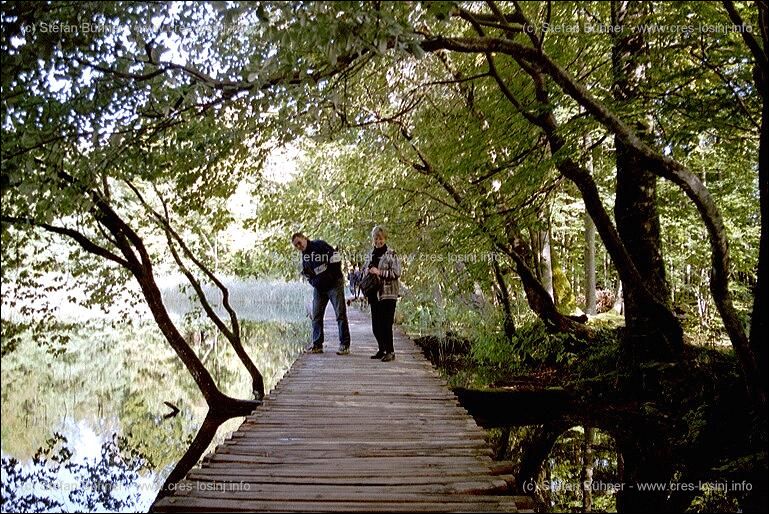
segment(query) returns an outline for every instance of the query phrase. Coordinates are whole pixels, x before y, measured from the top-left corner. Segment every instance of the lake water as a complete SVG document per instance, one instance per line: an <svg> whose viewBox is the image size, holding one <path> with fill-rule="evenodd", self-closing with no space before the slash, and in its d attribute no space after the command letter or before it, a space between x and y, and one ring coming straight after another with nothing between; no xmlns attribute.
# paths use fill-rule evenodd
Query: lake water
<svg viewBox="0 0 769 514"><path fill-rule="evenodd" d="M2 511L147 511L168 474L187 449L207 413L206 404L191 377L152 321L129 324L105 320L94 319L65 326L63 332L69 340L57 356L28 337L2 359ZM250 301L242 327L243 341L248 353L264 376L267 391L273 388L298 356L309 337L309 324L305 312L305 295L290 302ZM199 322L187 323L184 332L223 392L236 398L250 398L250 378L226 340ZM235 418L221 425L209 451L239 426L243 418ZM177 406L180 413L168 418L171 409L164 401ZM179 316L186 308L175 306Z"/></svg>

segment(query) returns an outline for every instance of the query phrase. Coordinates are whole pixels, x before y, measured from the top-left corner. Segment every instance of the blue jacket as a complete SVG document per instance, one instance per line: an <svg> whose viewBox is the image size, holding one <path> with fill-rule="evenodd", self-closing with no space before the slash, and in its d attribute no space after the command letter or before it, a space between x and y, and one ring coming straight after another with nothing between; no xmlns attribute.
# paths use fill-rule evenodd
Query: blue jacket
<svg viewBox="0 0 769 514"><path fill-rule="evenodd" d="M307 248L302 252L301 259L302 270L301 274L306 277L314 288L324 291L334 288L343 283L343 276L341 268L341 256L336 250L323 240L308 240Z"/></svg>

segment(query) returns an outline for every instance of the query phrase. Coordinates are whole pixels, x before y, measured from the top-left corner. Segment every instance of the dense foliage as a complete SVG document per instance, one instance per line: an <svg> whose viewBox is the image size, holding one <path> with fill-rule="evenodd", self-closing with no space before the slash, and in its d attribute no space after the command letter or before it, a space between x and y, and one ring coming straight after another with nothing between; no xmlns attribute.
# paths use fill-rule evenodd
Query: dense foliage
<svg viewBox="0 0 769 514"><path fill-rule="evenodd" d="M390 242L404 258L402 317L424 329L461 331L477 340L473 352L478 362L509 368L540 360L558 366L597 354L615 380L616 399L652 405L676 426L695 405L666 405L666 386L683 377L701 382L691 342L732 349L740 373L723 378L727 388L741 391L744 419L757 418L748 446L766 442L769 234L769 101L769 7L766 2L475 2L43 3L3 3L2 154L3 301L13 305L64 285L46 279L49 271L65 272L83 282L93 304L107 303L131 276L167 339L212 405L222 394L166 315L154 281L156 266L176 265L198 292L201 280L216 283L211 267L252 275L296 273L287 236L298 229L341 246L351 262L362 260L370 228L377 222L390 228ZM645 455L643 446L665 444L670 425L625 446L627 479L673 478L675 469L668 454ZM269 150L292 141L304 151L298 174L287 182L269 182L260 172ZM602 325L584 317L596 296L622 314L623 327L611 337L611 354L605 360ZM262 238L254 249L229 253L224 234L235 222L261 230ZM666 495L628 492L619 508L663 511ZM228 202L240 187L250 188L259 207L234 216ZM216 324L237 349L240 342L236 315ZM245 357L257 397L261 377ZM35 319L39 334L50 319L45 308ZM63 236L70 244L53 252L49 245Z"/></svg>

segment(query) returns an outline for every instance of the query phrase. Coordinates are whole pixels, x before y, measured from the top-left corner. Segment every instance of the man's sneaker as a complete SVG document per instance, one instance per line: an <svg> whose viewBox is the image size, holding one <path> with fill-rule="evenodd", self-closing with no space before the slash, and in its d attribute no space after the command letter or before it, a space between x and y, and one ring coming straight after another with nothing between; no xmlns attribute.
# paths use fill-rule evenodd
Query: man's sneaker
<svg viewBox="0 0 769 514"><path fill-rule="evenodd" d="M381 360L383 356L384 358L385 352L379 351L375 354L370 356L371 359L379 359Z"/></svg>
<svg viewBox="0 0 769 514"><path fill-rule="evenodd" d="M350 351L349 346L341 345L340 344L339 348L336 353L339 355L346 355L350 354Z"/></svg>
<svg viewBox="0 0 769 514"><path fill-rule="evenodd" d="M383 362L389 362L395 360L395 354L392 352L388 352L390 353L385 353L381 360Z"/></svg>
<svg viewBox="0 0 769 514"><path fill-rule="evenodd" d="M308 353L315 354L323 353L323 349L322 347L318 347L311 345L310 345L305 348L304 353Z"/></svg>

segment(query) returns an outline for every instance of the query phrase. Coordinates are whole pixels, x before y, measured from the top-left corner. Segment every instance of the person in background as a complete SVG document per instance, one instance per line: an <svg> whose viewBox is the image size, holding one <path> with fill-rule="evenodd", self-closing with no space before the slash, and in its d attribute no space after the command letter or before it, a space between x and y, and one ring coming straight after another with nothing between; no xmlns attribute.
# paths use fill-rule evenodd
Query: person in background
<svg viewBox="0 0 769 514"><path fill-rule="evenodd" d="M323 353L324 336L323 323L326 308L330 300L335 312L338 328L340 344L336 354L345 355L350 354L350 334L346 310L344 287L344 279L341 267L341 257L337 251L326 242L322 240L309 240L301 231L290 236L293 247L302 254L301 274L308 279L313 288L312 323L312 343L304 351L308 353Z"/></svg>
<svg viewBox="0 0 769 514"><path fill-rule="evenodd" d="M381 226L375 226L371 232L372 248L364 265L364 273L371 273L379 276L381 280L381 285L378 291L371 293L367 298L371 307L372 329L378 344L378 352L370 357L373 359L379 359L383 362L388 362L395 359L393 343L393 329L394 317L399 290L399 278L401 274L401 263L395 251L386 245L387 233Z"/></svg>
<svg viewBox="0 0 769 514"><path fill-rule="evenodd" d="M353 268L348 274L348 279L349 289L354 299L357 299L359 294L359 289L358 285L362 276L359 266L356 264Z"/></svg>

